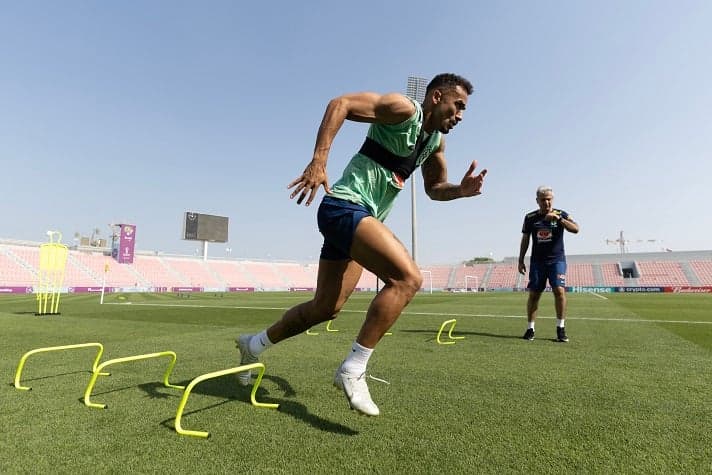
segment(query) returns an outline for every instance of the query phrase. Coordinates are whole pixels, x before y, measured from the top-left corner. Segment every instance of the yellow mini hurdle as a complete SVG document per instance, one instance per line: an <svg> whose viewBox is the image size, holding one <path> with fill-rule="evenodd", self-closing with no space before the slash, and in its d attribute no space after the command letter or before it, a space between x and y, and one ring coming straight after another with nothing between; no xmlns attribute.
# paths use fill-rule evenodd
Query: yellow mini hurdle
<svg viewBox="0 0 712 475"><path fill-rule="evenodd" d="M455 339L456 340L464 339L464 336L453 336L452 333L455 327L457 319L450 319L452 320L447 320L441 324L441 325L436 338L438 344L447 345L456 343ZM447 335L450 341L442 341L441 336L447 324L451 324Z"/></svg>
<svg viewBox="0 0 712 475"><path fill-rule="evenodd" d="M254 369L258 369L258 375L253 386L251 393L251 402L253 406L257 407L277 409L280 404L266 403L261 403L256 400L256 392L262 380L265 370L265 366L261 363L255 363L204 374L195 378L189 383L185 389L177 410L174 426L178 434L205 438L209 437L209 432L183 429L181 424L181 420L185 406L192 390L196 385L203 381Z"/></svg>
<svg viewBox="0 0 712 475"><path fill-rule="evenodd" d="M339 332L339 330L337 329L332 329L331 326L333 320L328 320L325 328L327 332ZM312 331L311 329L307 329L306 332L307 335L314 336L319 335L319 332Z"/></svg>
<svg viewBox="0 0 712 475"><path fill-rule="evenodd" d="M169 356L171 360L164 374L163 382L165 387L180 389L185 389L185 386L174 385L169 383L169 377L172 371L176 361L176 353L172 351L164 351L153 353L126 357L109 360L100 364L93 372L84 394L84 402L86 406L96 408L105 409L108 407L106 404L94 403L90 401L91 393L99 376L106 374L101 372L102 369L113 364L122 363L160 357Z"/></svg>
<svg viewBox="0 0 712 475"><path fill-rule="evenodd" d="M82 344L78 344L40 348L29 351L22 356L19 363L15 374L14 387L20 390L31 390L31 388L23 386L20 383L22 372L26 361L31 355L39 353L56 351L88 347L98 347L98 351L92 366L92 372L97 372L97 366L103 353L103 345L100 343L84 343ZM101 373L101 375L109 375L109 373Z"/></svg>

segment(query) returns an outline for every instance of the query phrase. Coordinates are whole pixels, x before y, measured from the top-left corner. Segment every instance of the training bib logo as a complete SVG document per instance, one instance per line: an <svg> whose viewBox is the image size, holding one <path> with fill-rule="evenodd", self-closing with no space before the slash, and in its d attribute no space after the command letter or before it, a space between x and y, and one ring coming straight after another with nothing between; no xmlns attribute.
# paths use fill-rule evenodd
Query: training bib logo
<svg viewBox="0 0 712 475"><path fill-rule="evenodd" d="M399 175L395 172L392 173L393 178L393 182L395 183L398 188L402 190L404 187L405 180Z"/></svg>
<svg viewBox="0 0 712 475"><path fill-rule="evenodd" d="M550 229L539 229L536 234L538 242L548 242L552 240L552 233Z"/></svg>

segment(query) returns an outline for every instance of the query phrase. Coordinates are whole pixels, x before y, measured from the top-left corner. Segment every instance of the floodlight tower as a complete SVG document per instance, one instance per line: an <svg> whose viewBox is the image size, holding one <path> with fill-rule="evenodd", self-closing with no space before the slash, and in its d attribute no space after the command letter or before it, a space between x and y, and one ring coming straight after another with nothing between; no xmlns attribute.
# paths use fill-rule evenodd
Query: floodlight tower
<svg viewBox="0 0 712 475"><path fill-rule="evenodd" d="M407 84L406 95L421 104L423 103L425 96L427 85L427 80L421 77L409 76L407 80ZM412 253L412 257L415 262L417 262L417 237L416 214L416 193L415 186L416 176L414 173L411 177L411 209Z"/></svg>

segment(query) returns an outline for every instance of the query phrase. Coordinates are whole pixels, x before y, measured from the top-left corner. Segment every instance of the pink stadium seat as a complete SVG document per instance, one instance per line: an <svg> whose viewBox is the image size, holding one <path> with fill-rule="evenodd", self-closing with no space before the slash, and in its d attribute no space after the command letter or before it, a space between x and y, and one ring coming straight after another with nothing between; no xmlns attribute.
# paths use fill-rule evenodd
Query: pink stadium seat
<svg viewBox="0 0 712 475"><path fill-rule="evenodd" d="M2 248L0 248L0 285L5 286L32 286L36 284L38 277L36 273L30 268L21 264L4 252Z"/></svg>
<svg viewBox="0 0 712 475"><path fill-rule="evenodd" d="M380 288L384 285L381 283L377 285L377 279L375 275L366 269L363 269L363 271L358 283L357 282L356 288L364 290L375 290L377 287Z"/></svg>
<svg viewBox="0 0 712 475"><path fill-rule="evenodd" d="M478 264L471 266L459 265L455 267L455 273L452 287L458 289L472 288L479 287L477 288L483 287L485 276L490 264Z"/></svg>
<svg viewBox="0 0 712 475"><path fill-rule="evenodd" d="M654 261L647 262L646 261L636 262L640 273L638 280L639 285L648 286L675 285L690 285L690 284L681 267L679 262L669 261L658 262Z"/></svg>
<svg viewBox="0 0 712 475"><path fill-rule="evenodd" d="M225 283L227 287L253 287L258 288L262 286L252 278L249 277L244 271L241 264L237 261L231 261L209 260L207 263L209 269L220 277Z"/></svg>
<svg viewBox="0 0 712 475"><path fill-rule="evenodd" d="M619 286L623 286L625 282L621 274L619 264L615 263L604 263L600 265L601 271L603 278L603 284L606 286L611 286L615 287Z"/></svg>
<svg viewBox="0 0 712 475"><path fill-rule="evenodd" d="M566 286L594 286L596 284L593 272L593 268L592 264L586 263L576 263L578 264L567 263Z"/></svg>
<svg viewBox="0 0 712 475"><path fill-rule="evenodd" d="M697 277L701 285L709 286L712 285L712 261L701 261L690 261L690 265Z"/></svg>
<svg viewBox="0 0 712 475"><path fill-rule="evenodd" d="M279 263L275 265L277 270L288 284L290 288L315 288L317 280L317 265L306 265L295 263Z"/></svg>
<svg viewBox="0 0 712 475"><path fill-rule="evenodd" d="M256 282L259 283L259 287L266 290L270 290L285 289L289 287L288 282L279 273L274 263L270 262L265 262L243 261L242 265L245 273Z"/></svg>
<svg viewBox="0 0 712 475"><path fill-rule="evenodd" d="M120 264L99 250L90 252L71 249L68 254L63 287L93 287L101 285L104 276L108 287L179 287L186 286L219 289L230 287L249 287L265 290L285 290L291 288L315 288L319 265L288 262L271 262L210 259L206 261L194 257L135 255L133 264ZM665 286L712 285L712 261L703 258L684 262L645 260L635 261L640 275L634 280L622 278L619 262L607 262L599 264L568 262L567 286L622 286L626 285ZM423 289L428 290L432 284L433 289L484 287L488 289L509 289L521 287L526 284L526 276L521 277L514 262L476 264L472 266L456 265L430 265L422 267ZM11 243L0 243L0 286L20 287L35 286L38 281L40 246ZM364 270L356 288L375 290L382 285L371 272ZM599 267L603 282L595 282ZM104 270L108 264L109 272L104 275Z"/></svg>
<svg viewBox="0 0 712 475"><path fill-rule="evenodd" d="M188 279L172 270L164 262L161 257L155 256L149 256L137 255L134 259L133 268L150 287L165 287L169 288L174 287L189 286Z"/></svg>
<svg viewBox="0 0 712 475"><path fill-rule="evenodd" d="M517 267L515 264L493 264L486 286L488 288L494 289L501 288L515 288L517 285L519 275Z"/></svg>
<svg viewBox="0 0 712 475"><path fill-rule="evenodd" d="M423 278L422 289L426 290L430 290L431 284L433 289L443 289L449 287L449 282L452 266L448 265L436 265L432 266L423 266L421 270Z"/></svg>
<svg viewBox="0 0 712 475"><path fill-rule="evenodd" d="M134 287L141 284L141 279L133 270L130 264L119 264L110 256L106 256L99 253L74 251L70 251L68 259L68 263L73 263L94 282L90 285L101 285L104 276L106 265L110 269L106 274L106 286L111 287ZM77 282L82 282L80 278ZM81 285L78 283L75 286Z"/></svg>
<svg viewBox="0 0 712 475"><path fill-rule="evenodd" d="M188 286L192 287L215 288L225 288L225 282L220 281L219 277L215 275L201 258L171 258L163 258L165 266L170 270L172 274L183 277Z"/></svg>

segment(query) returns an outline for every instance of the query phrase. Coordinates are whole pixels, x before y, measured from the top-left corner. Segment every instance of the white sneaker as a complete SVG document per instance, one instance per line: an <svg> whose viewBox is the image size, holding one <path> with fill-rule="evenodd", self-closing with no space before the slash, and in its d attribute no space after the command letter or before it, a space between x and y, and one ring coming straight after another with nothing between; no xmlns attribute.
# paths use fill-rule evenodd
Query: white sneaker
<svg viewBox="0 0 712 475"><path fill-rule="evenodd" d="M249 350L249 343L252 335L247 334L245 335L240 335L235 341L240 353L240 366L256 363L258 362L258 357L252 354ZM244 386L248 386L252 384L251 371L244 371L239 373L238 374L238 383Z"/></svg>
<svg viewBox="0 0 712 475"><path fill-rule="evenodd" d="M348 374L343 372L340 366L334 377L334 386L340 389L342 389L348 400L351 408L363 414L371 416L378 416L380 413L379 409L372 400L369 391L366 381L366 376L365 372L358 376Z"/></svg>

